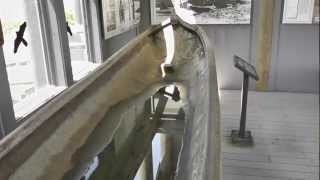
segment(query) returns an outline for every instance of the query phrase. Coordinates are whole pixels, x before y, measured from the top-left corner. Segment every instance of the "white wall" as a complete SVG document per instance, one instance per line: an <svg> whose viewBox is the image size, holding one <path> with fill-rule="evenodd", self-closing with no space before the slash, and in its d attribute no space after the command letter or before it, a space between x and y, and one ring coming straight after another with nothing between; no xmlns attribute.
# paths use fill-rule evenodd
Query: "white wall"
<svg viewBox="0 0 320 180"><path fill-rule="evenodd" d="M275 74L272 78L274 80L270 82L270 87L272 87L272 90L282 91L305 92L319 92L319 25L281 25L278 46L279 47L277 59L273 59L273 63L272 68Z"/></svg>
<svg viewBox="0 0 320 180"><path fill-rule="evenodd" d="M237 55L250 61L250 25L203 25L204 30L206 31L209 38L214 51L216 61L218 78L219 87L222 89L239 89L241 85L242 81L242 73L238 69L234 68L233 61L233 56Z"/></svg>
<svg viewBox="0 0 320 180"><path fill-rule="evenodd" d="M276 0L274 19L273 36L273 43L269 82L269 91L276 91L303 92L312 93L319 93L319 25L285 25L281 24L282 8L282 0ZM255 66L256 64L256 41L257 19L259 7L259 1L254 1L252 23L251 25L202 25L211 40L215 54L217 65L219 88L226 89L241 89L242 74L233 66L233 55L238 55L246 59ZM250 87L253 89L255 85L252 79Z"/></svg>

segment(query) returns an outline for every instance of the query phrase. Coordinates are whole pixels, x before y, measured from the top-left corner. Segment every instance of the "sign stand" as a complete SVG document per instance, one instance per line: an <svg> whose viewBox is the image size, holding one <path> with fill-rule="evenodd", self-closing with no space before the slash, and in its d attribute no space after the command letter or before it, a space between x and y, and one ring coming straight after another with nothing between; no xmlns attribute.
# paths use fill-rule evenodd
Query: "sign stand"
<svg viewBox="0 0 320 180"><path fill-rule="evenodd" d="M252 146L253 144L253 139L252 135L250 131L246 131L246 121L247 101L248 95L249 81L249 77L253 78L253 79L257 80L259 79L254 66L253 66L241 58L237 56L234 56L234 66L243 72L242 94L241 105L241 109L240 126L239 130L232 130L231 135L231 140L233 144L237 144L243 146Z"/></svg>

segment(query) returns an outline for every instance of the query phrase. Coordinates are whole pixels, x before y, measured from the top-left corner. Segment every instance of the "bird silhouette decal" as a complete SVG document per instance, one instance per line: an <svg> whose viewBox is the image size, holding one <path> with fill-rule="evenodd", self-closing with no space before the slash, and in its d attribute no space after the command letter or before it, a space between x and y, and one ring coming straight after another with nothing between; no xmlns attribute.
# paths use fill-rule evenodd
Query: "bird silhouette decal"
<svg viewBox="0 0 320 180"><path fill-rule="evenodd" d="M28 44L26 40L25 40L23 36L24 36L24 33L27 26L27 23L25 22L21 25L20 26L19 31L16 32L16 39L14 41L14 53L17 53L19 47L21 43L21 42L26 46L28 46Z"/></svg>
<svg viewBox="0 0 320 180"><path fill-rule="evenodd" d="M67 31L70 35L71 37L73 35L70 27L68 23L69 22L66 23L67 27Z"/></svg>

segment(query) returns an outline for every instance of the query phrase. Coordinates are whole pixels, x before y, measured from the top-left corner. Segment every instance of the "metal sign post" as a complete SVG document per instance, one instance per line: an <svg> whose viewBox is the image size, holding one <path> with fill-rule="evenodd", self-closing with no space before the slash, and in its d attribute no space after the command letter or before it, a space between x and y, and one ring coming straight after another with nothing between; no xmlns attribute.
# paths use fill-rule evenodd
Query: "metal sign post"
<svg viewBox="0 0 320 180"><path fill-rule="evenodd" d="M239 130L232 130L231 135L231 139L233 144L236 144L245 146L249 146L253 145L253 139L252 135L250 131L246 131L246 121L247 101L248 95L249 81L249 77L251 77L256 80L258 80L259 79L254 66L253 66L241 58L237 56L234 56L234 66L243 72L242 94L241 105L241 109L240 126Z"/></svg>

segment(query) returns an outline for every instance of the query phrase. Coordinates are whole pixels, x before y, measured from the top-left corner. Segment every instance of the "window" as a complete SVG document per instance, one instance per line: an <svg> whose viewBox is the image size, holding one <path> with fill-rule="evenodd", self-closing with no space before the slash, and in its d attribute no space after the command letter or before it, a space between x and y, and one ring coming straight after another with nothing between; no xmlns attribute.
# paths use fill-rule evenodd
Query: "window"
<svg viewBox="0 0 320 180"><path fill-rule="evenodd" d="M319 23L319 0L285 0L284 4L283 19L283 23L288 24L306 24Z"/></svg>
<svg viewBox="0 0 320 180"><path fill-rule="evenodd" d="M101 29L98 17L99 15L98 7L95 1L79 0L66 0L62 1L48 0L12 0L10 1L0 1L0 19L4 36L4 45L0 47L0 138L8 134L26 119L27 115L33 112L66 88L72 85L74 81L80 79L98 66L92 62L99 63L103 62ZM66 21L67 19L72 34L67 35ZM16 51L14 45L18 35L17 45ZM62 10L65 4L65 11Z"/></svg>
<svg viewBox="0 0 320 180"><path fill-rule="evenodd" d="M12 99L16 118L21 118L35 109L40 105L61 91L65 87L57 87L50 84L48 78L48 70L45 58L42 36L43 32L41 27L38 8L38 1L34 0L30 1L11 0L9 1L0 1L0 15L3 28L4 38L4 43L3 48L4 56L10 89Z"/></svg>
<svg viewBox="0 0 320 180"><path fill-rule="evenodd" d="M83 1L79 0L63 0L65 10L65 14L68 27L68 36L70 52L72 69L73 73L73 79L76 81L80 79L96 68L99 64L94 64L90 58L89 60L89 52L87 40L88 34L85 24L84 19L84 5Z"/></svg>

